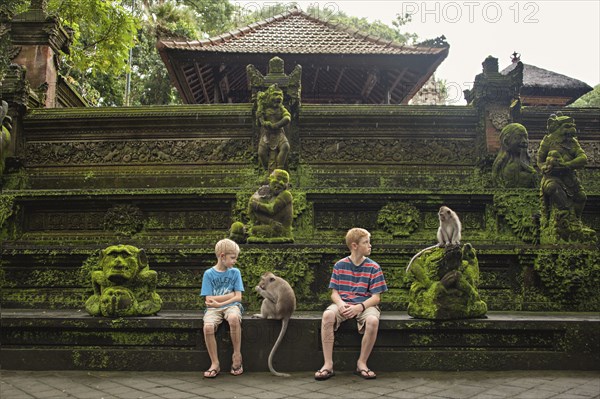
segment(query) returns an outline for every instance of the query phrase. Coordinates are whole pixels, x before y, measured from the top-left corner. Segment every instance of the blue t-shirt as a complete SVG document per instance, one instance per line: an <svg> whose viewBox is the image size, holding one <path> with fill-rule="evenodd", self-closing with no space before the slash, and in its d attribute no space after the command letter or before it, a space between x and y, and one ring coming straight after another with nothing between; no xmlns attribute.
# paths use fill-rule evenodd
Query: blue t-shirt
<svg viewBox="0 0 600 399"><path fill-rule="evenodd" d="M204 272L200 295L201 296L219 296L228 294L235 291L243 292L244 288L240 271L236 268L230 268L222 272L217 271L214 267L212 267ZM220 308L224 308L230 306L239 306L241 310L244 310L240 302L234 302Z"/></svg>

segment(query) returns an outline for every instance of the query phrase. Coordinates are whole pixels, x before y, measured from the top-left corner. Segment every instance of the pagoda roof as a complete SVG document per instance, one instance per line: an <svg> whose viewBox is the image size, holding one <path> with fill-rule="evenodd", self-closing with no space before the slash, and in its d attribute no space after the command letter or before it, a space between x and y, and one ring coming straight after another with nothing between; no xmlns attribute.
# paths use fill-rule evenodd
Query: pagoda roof
<svg viewBox="0 0 600 399"><path fill-rule="evenodd" d="M247 87L245 68L250 62L265 73L269 58L277 56L283 59L290 70L296 65L302 65L303 101L308 102L393 103L407 103L448 55L449 47L447 43L410 46L367 34L341 24L333 23L296 9L201 41L189 41L173 39L161 39L156 45L173 81L187 103L249 102L249 94L245 100L243 94Z"/></svg>
<svg viewBox="0 0 600 399"><path fill-rule="evenodd" d="M523 63L523 83L520 94L526 96L551 97L559 97L570 98L567 104L574 101L589 91L594 89L584 82L574 78L535 66ZM507 75L516 68L517 63L513 63L499 73Z"/></svg>

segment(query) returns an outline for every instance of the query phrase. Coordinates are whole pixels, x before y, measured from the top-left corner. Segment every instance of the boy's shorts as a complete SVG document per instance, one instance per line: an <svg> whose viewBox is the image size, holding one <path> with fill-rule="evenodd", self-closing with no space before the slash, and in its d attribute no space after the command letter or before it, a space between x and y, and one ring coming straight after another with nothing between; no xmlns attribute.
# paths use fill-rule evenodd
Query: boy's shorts
<svg viewBox="0 0 600 399"><path fill-rule="evenodd" d="M367 308L356 316L358 331L360 334L364 334L365 328L366 318L369 316L375 316L378 320L380 317L380 311L378 306L373 306ZM336 304L331 304L326 310L333 311L336 317L336 321L334 327L334 332L338 329L340 324L349 319L346 318L340 313Z"/></svg>
<svg viewBox="0 0 600 399"><path fill-rule="evenodd" d="M203 323L206 324L211 323L217 328L223 321L225 319L232 317L236 317L241 324L242 319L242 315L240 307L236 305L232 305L224 308L207 308L203 317Z"/></svg>

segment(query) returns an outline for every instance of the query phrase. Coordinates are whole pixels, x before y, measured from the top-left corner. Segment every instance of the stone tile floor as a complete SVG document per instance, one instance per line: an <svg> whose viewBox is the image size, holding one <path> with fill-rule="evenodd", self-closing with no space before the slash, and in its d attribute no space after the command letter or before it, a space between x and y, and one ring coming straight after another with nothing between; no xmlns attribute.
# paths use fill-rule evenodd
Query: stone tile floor
<svg viewBox="0 0 600 399"><path fill-rule="evenodd" d="M366 381L348 372L336 372L336 376L326 381L315 381L310 372L296 372L289 378L274 377L268 373L249 373L236 377L223 372L215 379L203 379L201 373L193 372L43 371L26 371L0 370L0 399L61 398L101 399L169 399L214 398L301 398L305 399L334 398L359 398L364 399L380 397L397 398L455 399L463 398L492 399L509 398L532 399L579 399L600 398L600 371L494 371L436 372L378 372L378 379Z"/></svg>

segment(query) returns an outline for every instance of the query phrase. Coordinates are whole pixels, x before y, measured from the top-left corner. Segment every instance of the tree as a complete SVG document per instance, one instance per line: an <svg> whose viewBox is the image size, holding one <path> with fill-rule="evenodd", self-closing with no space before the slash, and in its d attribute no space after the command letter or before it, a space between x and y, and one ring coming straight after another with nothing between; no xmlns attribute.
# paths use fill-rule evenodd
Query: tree
<svg viewBox="0 0 600 399"><path fill-rule="evenodd" d="M156 41L162 37L179 38L186 40L196 40L233 28L231 16L234 10L233 5L226 0L194 0L180 1L164 0L152 2L146 0L143 5L143 21L138 44L133 51L133 61L131 101L132 105L153 105L172 104L180 101L175 88L171 85L169 76L165 66L160 57L156 48Z"/></svg>
<svg viewBox="0 0 600 399"><path fill-rule="evenodd" d="M598 107L600 108L600 83L594 87L594 89L587 93L568 106L570 107L581 107L585 108Z"/></svg>
<svg viewBox="0 0 600 399"><path fill-rule="evenodd" d="M62 54L60 72L80 89L90 103L98 105L123 105L126 74L129 68L128 61L130 49L134 47L133 80L133 104L160 104L171 103L176 100L175 92L169 84L168 76L155 47L158 36L172 36L196 39L230 25L233 6L226 0L138 0L136 10L131 10L132 0L48 0L48 13L57 15L62 24L73 29L74 39L70 54ZM9 20L14 14L25 10L30 0L2 0L0 11ZM0 77L10 62L7 51L11 46L7 30L0 27Z"/></svg>

